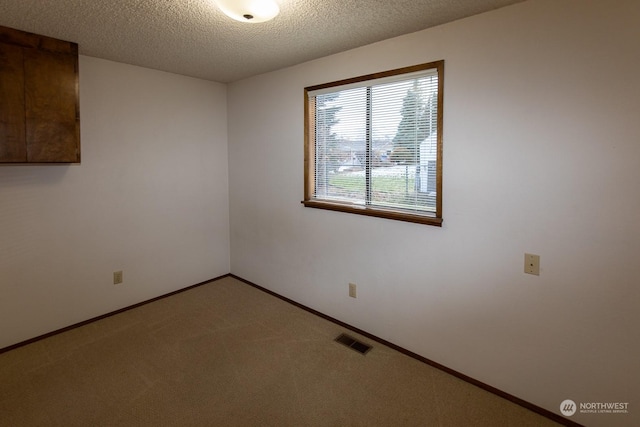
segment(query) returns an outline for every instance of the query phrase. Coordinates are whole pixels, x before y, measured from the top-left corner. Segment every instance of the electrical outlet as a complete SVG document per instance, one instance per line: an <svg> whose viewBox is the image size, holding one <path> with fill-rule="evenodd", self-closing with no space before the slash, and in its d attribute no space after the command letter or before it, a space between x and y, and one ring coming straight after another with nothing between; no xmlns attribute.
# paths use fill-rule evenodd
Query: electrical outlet
<svg viewBox="0 0 640 427"><path fill-rule="evenodd" d="M352 283L349 283L349 296L353 298L356 298L356 284Z"/></svg>
<svg viewBox="0 0 640 427"><path fill-rule="evenodd" d="M113 273L113 281L114 285L123 283L123 272L121 271L117 271Z"/></svg>
<svg viewBox="0 0 640 427"><path fill-rule="evenodd" d="M524 272L528 274L536 275L540 276L540 255L528 254L525 253Z"/></svg>

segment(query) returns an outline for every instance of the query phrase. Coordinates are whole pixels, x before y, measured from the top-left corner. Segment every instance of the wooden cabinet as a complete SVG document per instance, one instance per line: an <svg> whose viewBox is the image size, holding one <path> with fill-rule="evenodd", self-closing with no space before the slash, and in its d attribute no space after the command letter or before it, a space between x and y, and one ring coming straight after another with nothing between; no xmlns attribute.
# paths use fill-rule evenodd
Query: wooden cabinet
<svg viewBox="0 0 640 427"><path fill-rule="evenodd" d="M78 48L77 44L24 32L0 26L0 163L80 163L80 137L78 83Z"/></svg>

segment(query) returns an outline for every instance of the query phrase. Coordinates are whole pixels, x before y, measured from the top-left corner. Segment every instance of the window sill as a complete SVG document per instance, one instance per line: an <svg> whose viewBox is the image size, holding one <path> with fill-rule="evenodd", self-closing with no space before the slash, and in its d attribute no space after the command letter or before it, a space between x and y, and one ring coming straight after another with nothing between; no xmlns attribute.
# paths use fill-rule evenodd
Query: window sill
<svg viewBox="0 0 640 427"><path fill-rule="evenodd" d="M356 214L383 218L409 222L436 226L441 227L443 219L435 216L417 215L401 211L386 210L364 206L358 206L350 204L332 203L324 201L312 200L305 200L300 202L306 207L329 210Z"/></svg>

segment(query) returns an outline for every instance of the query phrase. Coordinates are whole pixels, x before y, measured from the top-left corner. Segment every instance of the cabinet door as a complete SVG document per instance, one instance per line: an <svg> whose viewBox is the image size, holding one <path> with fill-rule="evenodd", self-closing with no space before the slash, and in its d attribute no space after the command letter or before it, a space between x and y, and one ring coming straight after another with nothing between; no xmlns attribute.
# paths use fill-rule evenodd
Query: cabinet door
<svg viewBox="0 0 640 427"><path fill-rule="evenodd" d="M24 49L24 63L26 126L26 141L27 157L29 162L80 162L79 131L79 115L77 89L77 56L66 54L56 53L35 49Z"/></svg>
<svg viewBox="0 0 640 427"><path fill-rule="evenodd" d="M26 162L27 156L25 141L25 109L23 63L23 49L17 46L0 43L0 162Z"/></svg>

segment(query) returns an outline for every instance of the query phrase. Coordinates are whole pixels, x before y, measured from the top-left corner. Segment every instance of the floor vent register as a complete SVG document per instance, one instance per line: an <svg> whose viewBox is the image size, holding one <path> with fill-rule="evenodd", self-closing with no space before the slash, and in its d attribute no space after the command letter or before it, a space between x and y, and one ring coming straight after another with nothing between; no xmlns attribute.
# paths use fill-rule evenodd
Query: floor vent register
<svg viewBox="0 0 640 427"><path fill-rule="evenodd" d="M357 340L352 337L345 334L340 334L335 340L335 341L344 345L363 355L370 351L372 347Z"/></svg>

